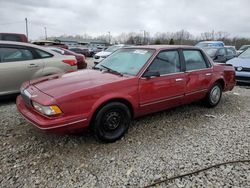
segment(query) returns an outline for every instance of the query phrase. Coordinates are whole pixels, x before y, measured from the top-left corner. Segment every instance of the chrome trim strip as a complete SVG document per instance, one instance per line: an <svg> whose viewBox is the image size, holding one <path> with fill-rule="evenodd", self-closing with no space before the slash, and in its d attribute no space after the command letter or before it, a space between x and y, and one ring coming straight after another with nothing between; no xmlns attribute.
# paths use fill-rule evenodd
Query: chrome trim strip
<svg viewBox="0 0 250 188"><path fill-rule="evenodd" d="M173 97L165 99L162 99L157 101L151 102L144 104L141 105L140 103L140 107L150 106L148 105L150 105L159 103L171 100L176 99L183 97L184 97L184 95L180 95L180 96Z"/></svg>
<svg viewBox="0 0 250 188"><path fill-rule="evenodd" d="M184 72L177 72L175 73L163 74L157 77L158 76L153 76L149 78L152 78L156 78L170 76L180 74L181 75L186 73ZM143 79L148 79L148 78L142 77L139 78L141 79L145 80Z"/></svg>
<svg viewBox="0 0 250 188"><path fill-rule="evenodd" d="M212 67L208 67L210 68L201 69L189 70L185 72L188 73L189 73L197 71L206 70L212 70Z"/></svg>
<svg viewBox="0 0 250 188"><path fill-rule="evenodd" d="M83 122L87 120L87 118L80 120L69 123L56 126L46 128L42 128L37 125L36 124L32 122L28 119L22 114L20 113L23 118L27 120L25 121L27 121L36 127L41 130L48 130L58 128L64 127L72 124Z"/></svg>
<svg viewBox="0 0 250 188"><path fill-rule="evenodd" d="M201 90L200 90L192 92L186 93L185 96L193 95L193 94L209 91L207 89L203 89Z"/></svg>

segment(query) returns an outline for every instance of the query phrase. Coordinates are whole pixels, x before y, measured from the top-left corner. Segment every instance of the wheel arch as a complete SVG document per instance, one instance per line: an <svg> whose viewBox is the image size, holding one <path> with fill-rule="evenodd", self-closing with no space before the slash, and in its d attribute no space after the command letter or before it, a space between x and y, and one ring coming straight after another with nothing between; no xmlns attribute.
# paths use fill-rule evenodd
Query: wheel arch
<svg viewBox="0 0 250 188"><path fill-rule="evenodd" d="M102 102L94 108L92 115L90 118L90 128L93 124L93 120L94 122L95 117L100 109L106 105L113 102L119 102L127 106L130 112L132 120L134 116L134 111L133 104L127 99L120 97L115 97L117 98L108 99Z"/></svg>
<svg viewBox="0 0 250 188"><path fill-rule="evenodd" d="M225 82L223 78L219 78L215 83L219 83L221 85L222 89L222 92L225 88Z"/></svg>

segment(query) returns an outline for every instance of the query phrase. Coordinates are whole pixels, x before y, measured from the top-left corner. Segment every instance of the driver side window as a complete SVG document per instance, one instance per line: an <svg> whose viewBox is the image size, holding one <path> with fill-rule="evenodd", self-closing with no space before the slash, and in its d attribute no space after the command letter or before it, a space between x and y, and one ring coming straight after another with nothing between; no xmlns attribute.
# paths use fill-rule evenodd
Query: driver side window
<svg viewBox="0 0 250 188"><path fill-rule="evenodd" d="M164 51L159 53L156 57L151 64L148 69L148 71L157 71L162 75L174 73L181 72L181 68L180 63L179 54L177 50L173 50L175 51Z"/></svg>

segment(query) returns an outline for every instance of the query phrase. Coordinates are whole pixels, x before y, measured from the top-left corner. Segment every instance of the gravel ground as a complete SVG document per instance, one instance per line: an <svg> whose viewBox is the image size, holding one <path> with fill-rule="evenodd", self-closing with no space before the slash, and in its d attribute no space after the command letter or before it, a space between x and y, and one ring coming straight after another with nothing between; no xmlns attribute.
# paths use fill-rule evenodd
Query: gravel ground
<svg viewBox="0 0 250 188"><path fill-rule="evenodd" d="M142 187L161 179L201 169L215 164L233 160L250 159L250 88L237 86L234 90L223 95L221 103L215 109L208 109L198 103L187 105L170 110L153 114L133 121L128 133L123 139L111 144L98 143L90 133L82 133L78 135L51 135L38 130L25 121L18 113L13 99L1 99L0 104L0 139L1 143L0 152L0 187L7 187L111 187ZM159 187L250 187L250 163L238 163L216 167L200 173L160 184Z"/></svg>

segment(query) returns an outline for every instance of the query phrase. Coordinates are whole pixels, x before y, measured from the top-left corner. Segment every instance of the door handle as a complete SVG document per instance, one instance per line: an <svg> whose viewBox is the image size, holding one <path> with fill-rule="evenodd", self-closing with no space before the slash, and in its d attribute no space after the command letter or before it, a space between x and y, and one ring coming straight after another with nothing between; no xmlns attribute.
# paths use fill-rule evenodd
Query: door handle
<svg viewBox="0 0 250 188"><path fill-rule="evenodd" d="M181 78L177 78L176 81L177 82L183 81L185 79Z"/></svg>
<svg viewBox="0 0 250 188"><path fill-rule="evenodd" d="M213 73L207 73L204 75L209 76L213 75L211 74Z"/></svg>
<svg viewBox="0 0 250 188"><path fill-rule="evenodd" d="M38 65L34 64L29 64L28 66L29 68L38 67Z"/></svg>

